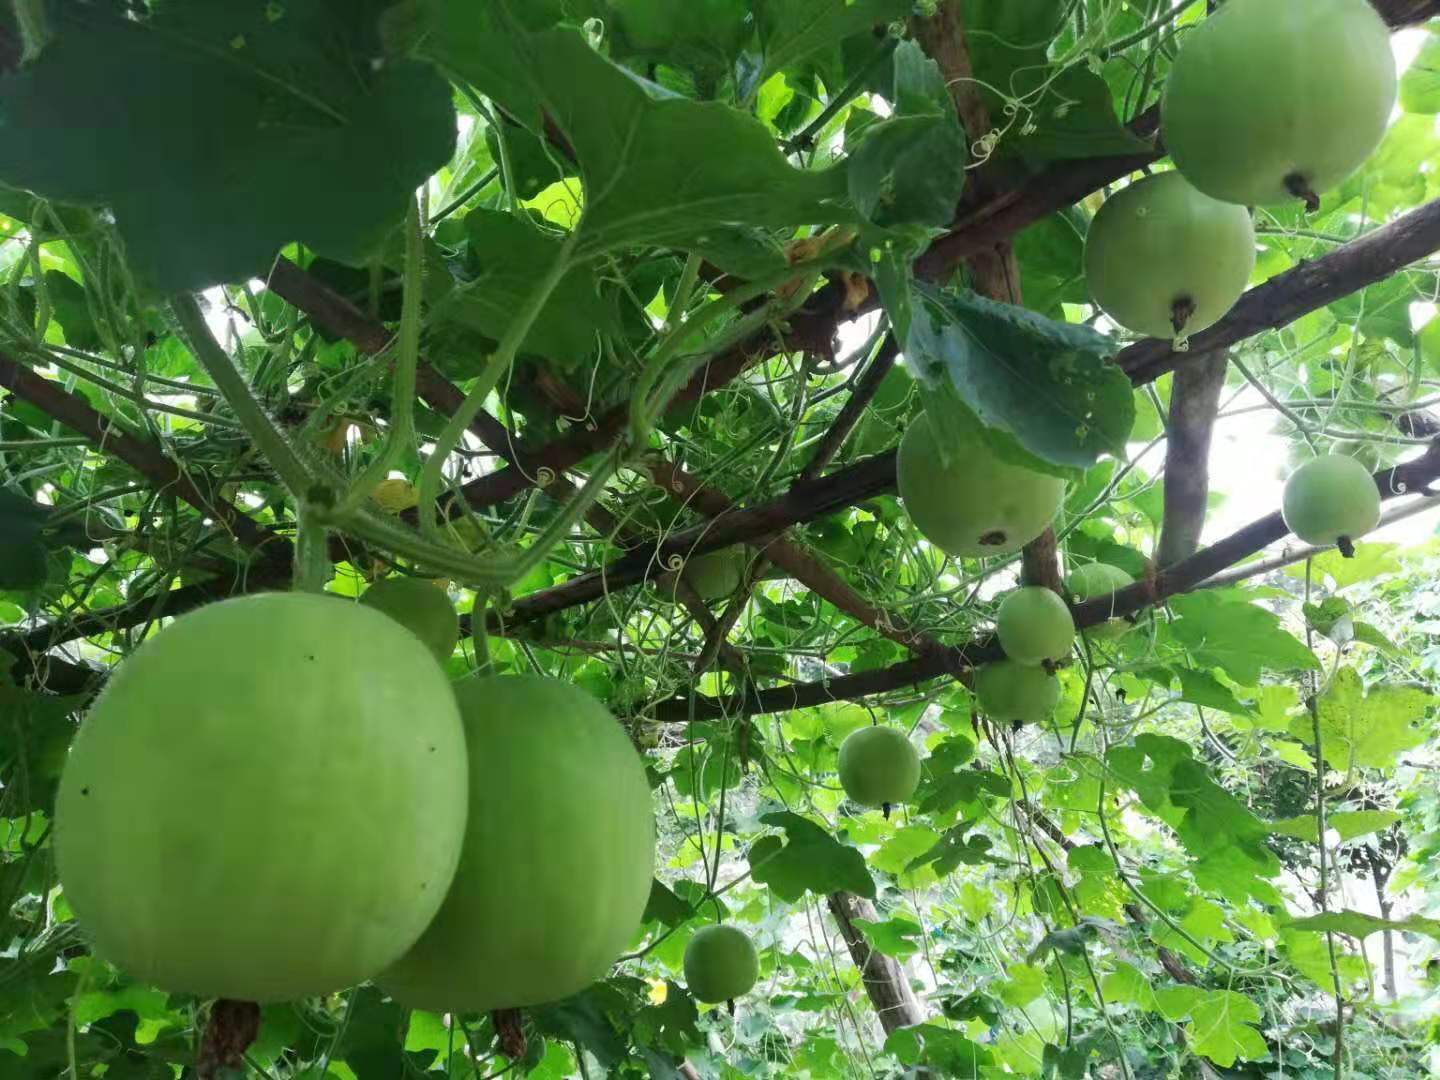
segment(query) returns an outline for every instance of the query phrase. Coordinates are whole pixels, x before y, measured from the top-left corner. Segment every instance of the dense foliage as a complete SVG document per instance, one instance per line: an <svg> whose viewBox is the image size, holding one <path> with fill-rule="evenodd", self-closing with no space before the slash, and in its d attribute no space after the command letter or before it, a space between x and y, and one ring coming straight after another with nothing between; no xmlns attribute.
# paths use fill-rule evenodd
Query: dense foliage
<svg viewBox="0 0 1440 1080"><path fill-rule="evenodd" d="M1440 180L1440 2L1421 0L12 0L0 26L0 1078L81 1080L657 1077L1413 1077L1440 1073L1439 544L1425 536L1440 474ZM306 624L240 618L294 589ZM460 861L445 901L417 891ZM1163 154L1173 115L1178 172Z"/></svg>

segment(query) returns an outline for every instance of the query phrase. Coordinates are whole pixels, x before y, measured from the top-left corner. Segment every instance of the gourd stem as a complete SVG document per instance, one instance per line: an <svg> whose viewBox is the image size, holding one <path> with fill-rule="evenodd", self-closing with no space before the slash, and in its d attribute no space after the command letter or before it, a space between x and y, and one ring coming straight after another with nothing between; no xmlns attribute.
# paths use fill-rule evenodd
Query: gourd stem
<svg viewBox="0 0 1440 1080"><path fill-rule="evenodd" d="M1283 182L1285 189L1294 196L1303 200L1307 213L1316 213L1320 207L1320 198L1310 185L1309 179L1300 173L1296 172L1286 176Z"/></svg>

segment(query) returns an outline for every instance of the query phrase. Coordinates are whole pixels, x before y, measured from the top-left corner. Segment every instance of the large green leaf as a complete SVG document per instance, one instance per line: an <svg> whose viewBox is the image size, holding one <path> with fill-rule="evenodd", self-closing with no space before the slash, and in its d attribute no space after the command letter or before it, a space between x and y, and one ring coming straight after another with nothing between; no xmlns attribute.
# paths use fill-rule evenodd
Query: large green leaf
<svg viewBox="0 0 1440 1080"><path fill-rule="evenodd" d="M1169 627L1174 638L1187 647L1197 663L1207 667L1219 667L1242 686L1257 685L1262 671L1268 670L1281 672L1316 669L1319 664L1313 653L1300 641L1281 627L1279 620L1273 613L1257 605L1233 600L1211 592L1201 592L1172 599L1171 605L1178 618Z"/></svg>
<svg viewBox="0 0 1440 1080"><path fill-rule="evenodd" d="M1238 1059L1255 1060L1267 1056L1268 1049L1260 1033L1253 1025L1263 1022L1260 1006L1245 994L1230 990L1210 990L1190 1008L1190 1021L1185 1029L1192 1049L1219 1065L1228 1068Z"/></svg>
<svg viewBox="0 0 1440 1080"><path fill-rule="evenodd" d="M957 1031L928 1024L897 1029L886 1040L884 1049L908 1066L927 1066L938 1071L941 1076L967 1077L979 1075L981 1066L989 1064L992 1059L990 1050L965 1037Z"/></svg>
<svg viewBox="0 0 1440 1080"><path fill-rule="evenodd" d="M882 227L909 225L947 226L952 220L965 182L965 172L969 159L966 140L937 64L910 41L897 48L894 59L895 82L890 98L897 103L894 117L868 126L848 161L849 190L856 207L871 222Z"/></svg>
<svg viewBox="0 0 1440 1080"><path fill-rule="evenodd" d="M1357 938L1364 938L1370 934L1385 931L1422 934L1440 941L1440 920L1418 916L1413 916L1396 920L1388 920L1371 914L1350 910L1324 913L1292 920L1285 925L1292 930L1341 933Z"/></svg>
<svg viewBox="0 0 1440 1080"><path fill-rule="evenodd" d="M1275 902L1279 895L1267 880L1280 873L1279 861L1266 843L1270 828L1245 805L1218 784L1203 764L1194 759L1190 747L1176 738L1142 733L1132 745L1113 748L1106 759L1116 782L1134 791L1148 810L1167 823L1196 860L1193 868L1196 879L1206 888L1213 888L1238 901L1250 895L1265 902Z"/></svg>
<svg viewBox="0 0 1440 1080"><path fill-rule="evenodd" d="M842 890L873 899L876 894L875 885L858 850L841 843L814 822L788 811L762 815L761 822L784 830L788 843L773 835L760 838L751 846L748 856L754 880L768 885L777 897L790 902L798 901L807 891L820 895Z"/></svg>
<svg viewBox="0 0 1440 1080"><path fill-rule="evenodd" d="M845 39L870 30L880 24L906 17L912 10L913 0L759 0L755 5L764 55L764 77L779 71L799 67L834 49Z"/></svg>
<svg viewBox="0 0 1440 1080"><path fill-rule="evenodd" d="M1058 0L967 0L964 6L966 32L976 79L995 129L1002 133L996 150L1001 156L1017 158L1033 169L1053 160L1145 152L1149 145L1126 130L1117 118L1106 82L1080 63L1061 70L1052 65L1048 54L1050 43L1066 22L1071 8Z"/></svg>
<svg viewBox="0 0 1440 1080"><path fill-rule="evenodd" d="M808 172L790 166L761 122L727 105L687 100L633 75L597 53L579 30L567 27L528 30L509 0L480 5L466 0L425 0L427 26L419 44L423 54L473 83L534 132L543 133L548 122L564 135L578 160L586 202L575 253L582 258L626 245L703 245L712 230L738 223L762 226L816 225L855 220L846 200L846 171L842 166Z"/></svg>
<svg viewBox="0 0 1440 1080"><path fill-rule="evenodd" d="M959 295L917 285L914 294L913 315L904 349L908 366L923 382L955 392L985 428L1005 434L1037 460L1067 469L1089 469L1105 451L1122 458L1135 415L1133 392L1128 378L1107 360L1117 349L1112 340L1084 326L1058 323L1030 311L968 293Z"/></svg>
<svg viewBox="0 0 1440 1080"><path fill-rule="evenodd" d="M1327 828L1334 831L1342 842L1364 835L1385 830L1400 820L1400 816L1392 811L1363 810L1334 812L1327 815ZM1314 815L1305 815L1275 821L1271 825L1273 832L1312 842L1318 842L1318 821Z"/></svg>
<svg viewBox="0 0 1440 1080"><path fill-rule="evenodd" d="M1418 723L1438 699L1420 688L1398 685L1380 685L1366 692L1361 675L1348 665L1338 670L1316 703L1323 752L1326 762L1334 769L1345 771L1355 768L1392 768L1401 752L1421 745L1426 738ZM1306 745L1314 746L1314 727L1309 714L1292 719L1290 733Z"/></svg>
<svg viewBox="0 0 1440 1080"><path fill-rule="evenodd" d="M500 211L478 209L464 219L469 240L469 264L476 276L451 292L436 308L435 319L456 323L497 341L510 325L516 311L559 257L563 242L531 222ZM580 364L596 355L599 335L615 333L620 325L615 295L604 290L594 270L586 264L572 267L561 280L526 339L522 350L550 358L567 367Z"/></svg>
<svg viewBox="0 0 1440 1080"><path fill-rule="evenodd" d="M387 0L295 0L283 5L255 0L199 0L157 6L141 20L109 13L104 6L67 1L54 6L53 38L36 61L0 81L0 180L60 201L111 207L132 265L147 283L165 292L189 289L261 275L280 247L297 240L339 258L359 258L375 247L403 214L408 197L453 153L456 129L449 88L433 70L417 62L384 58L376 27Z"/></svg>

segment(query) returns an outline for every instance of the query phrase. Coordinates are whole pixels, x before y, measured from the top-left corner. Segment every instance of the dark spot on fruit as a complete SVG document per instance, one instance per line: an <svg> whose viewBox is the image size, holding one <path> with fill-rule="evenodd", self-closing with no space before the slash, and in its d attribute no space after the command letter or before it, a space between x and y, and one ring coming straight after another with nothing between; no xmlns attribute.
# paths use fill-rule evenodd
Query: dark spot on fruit
<svg viewBox="0 0 1440 1080"><path fill-rule="evenodd" d="M91 790L87 787L82 787L81 792L81 796L88 796Z"/></svg>
<svg viewBox="0 0 1440 1080"><path fill-rule="evenodd" d="M1007 538L1006 533L1002 530L995 530L986 533L979 538L979 543L983 546L1000 546L1006 543Z"/></svg>
<svg viewBox="0 0 1440 1080"><path fill-rule="evenodd" d="M312 654L307 655L307 660L312 662L316 661L316 655Z"/></svg>
<svg viewBox="0 0 1440 1080"><path fill-rule="evenodd" d="M428 751L432 753L436 752L437 748L433 745L428 747Z"/></svg>

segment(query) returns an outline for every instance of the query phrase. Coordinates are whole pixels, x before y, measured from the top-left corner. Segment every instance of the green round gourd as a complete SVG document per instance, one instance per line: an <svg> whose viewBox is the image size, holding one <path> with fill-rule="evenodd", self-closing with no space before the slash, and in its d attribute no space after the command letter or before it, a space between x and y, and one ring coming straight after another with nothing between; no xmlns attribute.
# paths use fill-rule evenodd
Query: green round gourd
<svg viewBox="0 0 1440 1080"><path fill-rule="evenodd" d="M1367 0L1230 0L1186 35L1166 83L1162 105L1163 140L1178 168L1195 187L1213 198L1247 206L1276 204L1302 198L1312 210L1318 207L1318 195L1339 185L1363 164L1382 139L1396 98L1397 79L1387 26Z"/></svg>
<svg viewBox="0 0 1440 1080"><path fill-rule="evenodd" d="M1109 595L1134 583L1133 577L1123 570L1110 564L1096 562L1079 566L1068 574L1065 580L1065 588L1072 602L1078 604L1097 597ZM1090 640L1110 640L1123 636L1134 628L1134 624L1122 618L1113 618L1087 628L1084 633Z"/></svg>
<svg viewBox="0 0 1440 1080"><path fill-rule="evenodd" d="M570 996L604 975L639 926L653 881L655 838L650 790L640 758L617 721L598 701L575 686L555 679L527 676L491 676L469 679L455 687L469 747L470 777L469 817L460 862L448 895L431 925L407 955L376 981L403 1005L440 1012L480 1012L537 1005Z"/></svg>
<svg viewBox="0 0 1440 1080"><path fill-rule="evenodd" d="M686 561L683 573L684 578L696 591L702 599L708 603L728 598L738 589L748 566L748 559L744 551L738 548L728 548L693 557Z"/></svg>
<svg viewBox="0 0 1440 1080"><path fill-rule="evenodd" d="M943 465L929 415L920 414L910 426L901 440L897 460L898 489L906 510L916 527L929 541L951 555L967 557L995 556L1013 553L1041 534L1054 518L1064 498L1064 483L1059 479L999 460L984 444L972 440L958 459Z"/></svg>
<svg viewBox="0 0 1440 1080"><path fill-rule="evenodd" d="M1060 697L1060 682L1042 667L1023 665L1007 659L992 662L980 667L975 674L974 689L980 710L994 721L1005 723L1041 723L1052 715Z"/></svg>
<svg viewBox="0 0 1440 1080"><path fill-rule="evenodd" d="M1008 658L1018 663L1031 666L1057 661L1069 655L1074 643L1075 629L1073 618L1063 599L1051 589L1035 586L1026 586L1013 591L1002 600L996 616L997 636Z"/></svg>
<svg viewBox="0 0 1440 1080"><path fill-rule="evenodd" d="M444 591L428 581L407 577L392 577L373 583L361 597L361 603L384 613L417 636L442 664L449 660L459 640L459 621L457 612Z"/></svg>
<svg viewBox="0 0 1440 1080"><path fill-rule="evenodd" d="M1087 284L1096 303L1114 320L1133 332L1159 338L1183 337L1206 329L1226 314L1244 292L1256 262L1256 242L1250 215L1244 207L1216 200L1194 189L1180 173L1171 171L1147 177L1122 189L1105 202L1092 222L1086 238L1084 260Z"/></svg>
<svg viewBox="0 0 1440 1080"><path fill-rule="evenodd" d="M65 896L100 953L134 976L172 992L267 1002L333 992L373 976L411 947L439 908L456 867L464 829L467 776L463 731L449 684L419 640L376 611L317 595L269 594L224 601L184 615L143 645L119 666L83 724L62 776L56 808L56 855Z"/></svg>
<svg viewBox="0 0 1440 1080"><path fill-rule="evenodd" d="M847 736L838 753L838 770L841 783L849 798L862 805L876 807L906 802L914 793L921 778L921 763L919 755L905 734L897 729L883 726L872 726L857 729Z"/></svg>
<svg viewBox="0 0 1440 1080"><path fill-rule="evenodd" d="M1315 458L1301 466L1287 480L1282 497L1282 514L1287 527L1304 542L1316 545L1338 545L1346 555L1353 551L1352 542L1375 528L1381 518L1379 490L1372 476L1361 463L1349 456L1334 454Z"/></svg>
<svg viewBox="0 0 1440 1080"><path fill-rule="evenodd" d="M721 924L704 927L696 932L687 945L682 962L687 986L692 996L699 1002L710 1004L732 1001L748 993L757 981L759 972L759 955L747 934L733 926Z"/></svg>

